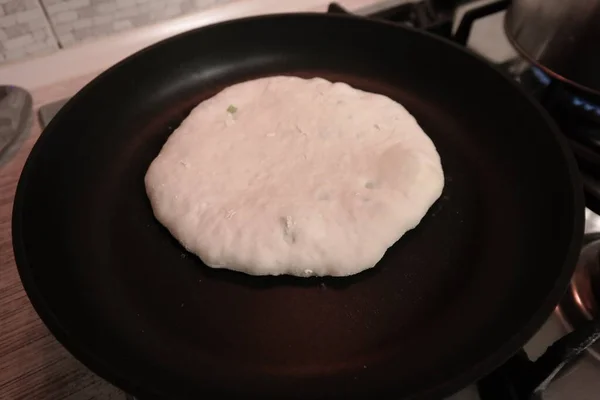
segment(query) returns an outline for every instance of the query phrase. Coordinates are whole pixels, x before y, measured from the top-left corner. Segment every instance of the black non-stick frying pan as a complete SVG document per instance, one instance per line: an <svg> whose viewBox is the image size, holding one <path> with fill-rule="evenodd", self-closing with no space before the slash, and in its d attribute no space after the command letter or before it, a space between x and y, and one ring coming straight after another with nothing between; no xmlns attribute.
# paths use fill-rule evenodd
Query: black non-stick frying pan
<svg viewBox="0 0 600 400"><path fill-rule="evenodd" d="M477 57L451 43L417 31L353 17L307 14L258 17L223 23L182 34L137 53L101 75L77 94L52 121L33 149L22 174L15 201L13 225L15 255L24 286L40 316L63 345L98 374L143 399L192 399L236 395L245 398L434 398L444 396L483 376L523 345L549 315L569 282L582 235L584 210L578 172L562 138L545 113L508 78ZM193 106L231 84L258 77L282 74L325 78L389 96L407 107L434 141L441 156L446 178L444 193L419 226L394 245L374 269L348 278L251 277L237 272L210 269L184 250L154 218L142 181L147 168L168 137Z"/></svg>

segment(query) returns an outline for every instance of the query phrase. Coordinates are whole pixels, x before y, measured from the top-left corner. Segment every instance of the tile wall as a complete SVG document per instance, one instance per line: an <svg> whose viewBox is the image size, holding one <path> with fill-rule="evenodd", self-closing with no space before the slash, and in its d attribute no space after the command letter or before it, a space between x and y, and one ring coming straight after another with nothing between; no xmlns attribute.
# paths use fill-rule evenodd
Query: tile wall
<svg viewBox="0 0 600 400"><path fill-rule="evenodd" d="M41 0L43 6L46 10L57 37L60 45L66 47L76 43L124 30L142 26L204 9L219 3L223 3L223 0L65 0Z"/></svg>
<svg viewBox="0 0 600 400"><path fill-rule="evenodd" d="M46 17L43 9L38 0L0 0L0 62L4 62L19 59L25 57L54 51L58 49L58 44Z"/></svg>
<svg viewBox="0 0 600 400"><path fill-rule="evenodd" d="M72 46L79 43L133 28L203 10L219 4L228 3L242 0L0 0L0 63L41 54Z"/></svg>

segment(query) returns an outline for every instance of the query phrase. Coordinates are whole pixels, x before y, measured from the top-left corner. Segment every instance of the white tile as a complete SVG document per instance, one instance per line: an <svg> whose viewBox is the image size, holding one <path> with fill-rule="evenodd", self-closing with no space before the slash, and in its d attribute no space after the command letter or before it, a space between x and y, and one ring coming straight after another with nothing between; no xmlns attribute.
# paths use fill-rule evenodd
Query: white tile
<svg viewBox="0 0 600 400"><path fill-rule="evenodd" d="M150 3L144 3L142 4L137 4L136 7L137 12L138 10L138 15L141 15L147 13L149 10Z"/></svg>
<svg viewBox="0 0 600 400"><path fill-rule="evenodd" d="M149 8L148 9L152 11L161 10L164 8L165 8L165 4L162 2L150 2L152 3L145 5Z"/></svg>
<svg viewBox="0 0 600 400"><path fill-rule="evenodd" d="M26 46L34 42L33 36L31 34L28 34L23 36L7 40L3 44L6 50L12 50L25 47Z"/></svg>
<svg viewBox="0 0 600 400"><path fill-rule="evenodd" d="M91 3L90 0L71 0L68 2L69 8L70 10L74 10L89 6L90 6Z"/></svg>
<svg viewBox="0 0 600 400"><path fill-rule="evenodd" d="M18 23L28 22L39 18L43 18L43 13L41 9L35 9L27 11L26 11L16 14L17 20Z"/></svg>
<svg viewBox="0 0 600 400"><path fill-rule="evenodd" d="M30 33L31 29L29 28L28 24L18 24L11 27L5 28L4 29L5 33L7 34L10 39L20 37Z"/></svg>
<svg viewBox="0 0 600 400"><path fill-rule="evenodd" d="M192 0L185 0L180 6L183 14L187 14L193 12L195 9L194 5Z"/></svg>
<svg viewBox="0 0 600 400"><path fill-rule="evenodd" d="M73 31L73 34L76 40L80 40L84 39L92 34L92 28L88 27L84 27L86 28L81 28Z"/></svg>
<svg viewBox="0 0 600 400"><path fill-rule="evenodd" d="M135 0L116 0L118 9L119 8L124 8L133 6L137 3L136 2Z"/></svg>
<svg viewBox="0 0 600 400"><path fill-rule="evenodd" d="M8 50L5 52L5 56L7 60L12 60L16 59L21 58L27 55L27 54L24 49L21 48L19 49Z"/></svg>
<svg viewBox="0 0 600 400"><path fill-rule="evenodd" d="M167 8L165 10L163 15L166 19L167 18L173 17L182 14L181 9L179 5L175 4L169 4Z"/></svg>
<svg viewBox="0 0 600 400"><path fill-rule="evenodd" d="M139 6L132 6L134 7L130 7L123 9L120 10L115 13L115 18L120 19L126 19L140 14L140 11Z"/></svg>
<svg viewBox="0 0 600 400"><path fill-rule="evenodd" d="M47 37L48 36L46 31L42 29L43 30L39 30L35 31L32 33L35 41L37 42L41 42L45 40Z"/></svg>
<svg viewBox="0 0 600 400"><path fill-rule="evenodd" d="M96 5L96 9L99 13L108 14L109 14L117 10L117 8L116 4L108 3L103 3L97 6Z"/></svg>
<svg viewBox="0 0 600 400"><path fill-rule="evenodd" d="M77 12L73 11L66 11L57 15L53 18L53 22L56 23L62 23L67 22L74 21L78 18Z"/></svg>
<svg viewBox="0 0 600 400"><path fill-rule="evenodd" d="M53 4L46 7L48 14L52 16L52 15L65 11L69 10L69 3L67 2L62 2L54 4Z"/></svg>
<svg viewBox="0 0 600 400"><path fill-rule="evenodd" d="M62 35L71 32L73 28L71 24L61 24L55 26L54 29L57 35Z"/></svg>
<svg viewBox="0 0 600 400"><path fill-rule="evenodd" d="M84 7L76 10L78 14L79 18L91 18L96 15L98 15L98 13L94 6L87 6L89 7Z"/></svg>
<svg viewBox="0 0 600 400"><path fill-rule="evenodd" d="M93 23L92 19L87 18L89 19L84 19L73 22L72 26L74 29L78 29L92 26L94 24Z"/></svg>
<svg viewBox="0 0 600 400"><path fill-rule="evenodd" d="M17 19L15 15L12 15L8 16L0 17L0 28L3 27L9 27L15 25L17 21Z"/></svg>
<svg viewBox="0 0 600 400"><path fill-rule="evenodd" d="M103 36L105 35L113 32L113 29L112 24L104 24L102 25L94 26L93 28L89 28L92 30L93 36Z"/></svg>
<svg viewBox="0 0 600 400"><path fill-rule="evenodd" d="M46 46L45 47L37 51L36 51L35 55L38 56L42 56L47 55L54 52L58 50L58 47L54 46L50 47Z"/></svg>
<svg viewBox="0 0 600 400"><path fill-rule="evenodd" d="M48 29L49 25L46 19L46 18L41 16L40 18L35 19L28 22L28 25L32 31L40 28L44 28Z"/></svg>
<svg viewBox="0 0 600 400"><path fill-rule="evenodd" d="M18 0L14 0L7 3L3 6L4 11L9 15L13 14L17 14L17 13L26 11L31 8L26 7L29 5L24 1Z"/></svg>
<svg viewBox="0 0 600 400"><path fill-rule="evenodd" d="M37 1L39 0L19 0L23 2L24 2L26 9L36 9L40 8L40 3Z"/></svg>
<svg viewBox="0 0 600 400"><path fill-rule="evenodd" d="M142 13L132 18L131 21L132 22L134 26L138 27L147 25L151 20L150 16L146 13Z"/></svg>
<svg viewBox="0 0 600 400"><path fill-rule="evenodd" d="M215 4L215 0L195 0L195 4L197 9L202 9L207 8Z"/></svg>
<svg viewBox="0 0 600 400"><path fill-rule="evenodd" d="M121 21L115 21L113 24L113 28L115 31L119 31L133 28L133 24L128 20L123 20Z"/></svg>
<svg viewBox="0 0 600 400"><path fill-rule="evenodd" d="M46 44L43 42L35 42L25 47L25 51L29 54L35 54L47 48Z"/></svg>
<svg viewBox="0 0 600 400"><path fill-rule="evenodd" d="M58 49L58 44L54 36L49 36L47 40L46 38L45 44L46 42L47 47L51 48Z"/></svg>
<svg viewBox="0 0 600 400"><path fill-rule="evenodd" d="M60 41L63 45L67 45L71 44L75 42L75 38L73 34L69 33L68 33L60 36Z"/></svg>
<svg viewBox="0 0 600 400"><path fill-rule="evenodd" d="M95 25L99 25L106 24L112 21L112 18L109 16L105 16L105 15L103 16L97 16L93 18L93 24Z"/></svg>
<svg viewBox="0 0 600 400"><path fill-rule="evenodd" d="M63 48L67 48L77 43L75 39L61 39L60 41L61 45Z"/></svg>

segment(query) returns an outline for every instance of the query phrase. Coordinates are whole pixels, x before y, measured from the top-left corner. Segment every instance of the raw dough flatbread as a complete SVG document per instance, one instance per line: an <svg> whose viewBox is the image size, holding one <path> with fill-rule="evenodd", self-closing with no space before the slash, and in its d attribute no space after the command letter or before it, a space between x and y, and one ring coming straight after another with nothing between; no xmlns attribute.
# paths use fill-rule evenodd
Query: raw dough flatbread
<svg viewBox="0 0 600 400"><path fill-rule="evenodd" d="M344 83L332 83L321 78L307 79L280 76L249 81L231 86L197 106L172 134L147 171L145 185L155 216L187 250L197 255L208 266L239 271L252 275L347 276L374 267L390 246L419 223L430 207L441 195L444 179L440 158L432 142L405 108L387 97L355 89Z"/></svg>

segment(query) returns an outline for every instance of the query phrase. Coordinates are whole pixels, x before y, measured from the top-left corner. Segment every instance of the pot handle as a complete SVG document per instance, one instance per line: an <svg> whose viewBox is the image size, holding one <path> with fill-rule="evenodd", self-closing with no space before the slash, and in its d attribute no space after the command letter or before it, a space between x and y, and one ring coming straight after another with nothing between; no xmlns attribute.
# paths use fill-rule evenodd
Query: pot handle
<svg viewBox="0 0 600 400"><path fill-rule="evenodd" d="M582 356L588 347L595 343L600 337L600 320L592 320L561 338L554 343L534 362L530 366L523 376L521 381L517 383L520 393L537 394L543 392L556 376L560 376Z"/></svg>
<svg viewBox="0 0 600 400"><path fill-rule="evenodd" d="M535 400L541 400L544 391L553 380L568 371L584 355L587 348L600 338L600 321L589 321L587 324L564 336L551 345L542 356L535 361L531 361L523 349L518 352L502 366L495 370L489 375L480 380L477 385L480 397L487 400L526 399Z"/></svg>
<svg viewBox="0 0 600 400"><path fill-rule="evenodd" d="M453 40L459 44L466 46L474 22L478 19L499 12L508 8L511 2L510 0L499 0L467 11L463 16L456 31L453 36Z"/></svg>

